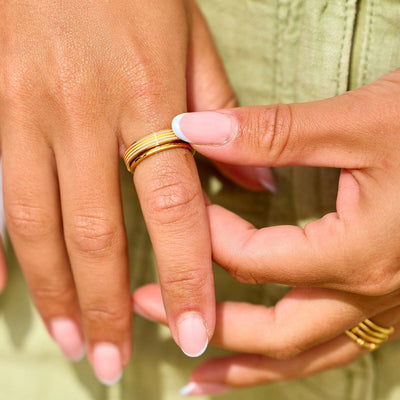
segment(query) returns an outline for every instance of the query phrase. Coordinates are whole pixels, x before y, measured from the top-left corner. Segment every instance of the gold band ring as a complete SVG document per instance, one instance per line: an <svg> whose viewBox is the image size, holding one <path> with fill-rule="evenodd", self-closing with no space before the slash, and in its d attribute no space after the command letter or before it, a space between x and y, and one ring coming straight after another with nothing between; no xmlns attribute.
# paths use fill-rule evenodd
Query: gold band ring
<svg viewBox="0 0 400 400"><path fill-rule="evenodd" d="M389 337L394 331L394 327L385 328L378 325L368 319L366 319L353 328L345 331L346 335L354 341L361 347L369 350L370 351L376 350L382 343L387 341Z"/></svg>
<svg viewBox="0 0 400 400"><path fill-rule="evenodd" d="M160 131L147 136L132 144L125 152L123 159L129 172L133 173L138 164L146 158L159 152L174 148L186 148L191 149L191 146L181 140L170 130L163 130L165 131Z"/></svg>

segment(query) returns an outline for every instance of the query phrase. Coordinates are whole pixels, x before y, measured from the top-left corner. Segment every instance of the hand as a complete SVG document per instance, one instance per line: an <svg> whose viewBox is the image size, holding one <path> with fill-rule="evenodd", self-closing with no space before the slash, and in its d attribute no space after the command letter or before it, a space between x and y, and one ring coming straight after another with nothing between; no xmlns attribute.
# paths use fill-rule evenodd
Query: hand
<svg viewBox="0 0 400 400"><path fill-rule="evenodd" d="M244 303L225 302L217 304L217 321L215 333L211 343L219 347L240 352L240 354L208 360L196 368L190 376L189 384L182 389L181 393L187 395L216 395L237 388L301 378L326 370L347 365L366 352L342 332L340 328L347 324L345 329L353 326L370 315L372 306L366 314L362 296L344 294L336 290L309 288L295 288L272 308ZM166 318L159 287L155 285L147 285L134 292L134 302L140 306L142 316L166 324ZM400 306L396 306L388 310L374 315L373 320L381 326L394 326L395 332L388 341L400 337Z"/></svg>
<svg viewBox="0 0 400 400"><path fill-rule="evenodd" d="M209 213L214 259L238 280L255 283L274 282L297 286L318 286L366 296L371 299L392 296L400 289L400 223L399 199L400 195L400 125L398 114L400 103L400 69L366 86L330 99L310 103L248 107L210 112L185 114L174 119L174 132L193 143L197 151L214 160L231 164L251 166L276 166L303 165L342 168L337 197L337 211L307 225L304 229L292 226L278 226L257 230L234 214L217 206L209 206Z"/></svg>
<svg viewBox="0 0 400 400"><path fill-rule="evenodd" d="M279 357L294 357L322 343L327 343L365 318L377 316L394 309L399 305L400 272L399 227L400 214L398 205L400 169L399 130L400 71L397 70L366 86L330 99L310 103L251 107L183 115L174 120L174 131L194 144L197 151L217 161L245 166L277 166L304 165L342 168L340 177L337 200L337 211L307 225L304 229L292 226L271 227L258 230L235 215L215 205L209 207L213 254L216 261L238 280L249 283L275 282L297 286L315 287L302 293L311 306L313 297L321 290L334 290L338 297L330 312L321 307L302 307L315 311L314 323L322 323L327 327L302 336L295 342L283 342L286 347L270 351L263 346L264 354ZM343 303L355 300L357 312L344 312ZM322 292L323 300L329 293ZM289 334L282 329L280 335Z"/></svg>
<svg viewBox="0 0 400 400"><path fill-rule="evenodd" d="M202 69L211 65L216 70L215 79L227 83L204 22L194 3L178 0L135 2L116 1L84 2L79 1L59 2L47 0L43 2L0 2L2 21L0 25L0 135L4 175L4 198L7 227L34 301L50 333L70 359L80 359L86 347L97 376L105 383L112 383L118 379L131 354L131 320L127 249L120 196L118 158L131 143L149 133L168 127L174 114L185 111L187 102L212 106L212 99L196 97L191 90L201 82ZM192 156L187 150L175 149L152 156L138 165L134 179L155 251L165 303L173 336L186 353L194 355L202 351L214 332L215 310L208 222L200 185ZM226 99L219 96L217 107L228 105L233 96L231 91ZM189 100L186 96L187 59L189 78ZM198 54L194 38L200 41L203 54ZM196 59L205 57L200 66L194 66Z"/></svg>

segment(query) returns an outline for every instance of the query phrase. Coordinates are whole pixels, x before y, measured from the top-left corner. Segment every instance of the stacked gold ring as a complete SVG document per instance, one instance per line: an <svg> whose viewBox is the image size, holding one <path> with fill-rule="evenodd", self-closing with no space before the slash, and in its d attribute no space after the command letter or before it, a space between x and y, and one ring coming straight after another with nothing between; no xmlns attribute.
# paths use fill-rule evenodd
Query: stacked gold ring
<svg viewBox="0 0 400 400"><path fill-rule="evenodd" d="M366 319L355 327L349 330L346 330L346 335L356 342L359 346L367 349L370 351L376 350L382 343L387 341L389 337L394 331L394 327L385 328L378 325L374 323L370 320Z"/></svg>
<svg viewBox="0 0 400 400"><path fill-rule="evenodd" d="M123 159L129 172L133 173L138 164L146 158L159 152L174 148L184 148L191 149L191 146L181 140L170 130L163 130L165 131L160 131L147 136L132 144L125 152Z"/></svg>

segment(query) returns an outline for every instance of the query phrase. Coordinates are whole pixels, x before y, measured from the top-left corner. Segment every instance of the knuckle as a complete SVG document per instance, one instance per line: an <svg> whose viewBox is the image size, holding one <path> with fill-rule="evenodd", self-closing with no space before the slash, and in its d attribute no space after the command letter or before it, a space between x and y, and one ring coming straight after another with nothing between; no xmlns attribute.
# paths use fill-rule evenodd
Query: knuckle
<svg viewBox="0 0 400 400"><path fill-rule="evenodd" d="M66 231L66 238L73 251L77 251L79 253L89 254L93 256L97 255L101 256L107 254L123 243L123 236L118 227L112 220L101 213L93 213L95 214L76 215L73 220L70 227Z"/></svg>
<svg viewBox="0 0 400 400"><path fill-rule="evenodd" d="M53 219L45 209L41 207L35 206L33 204L23 203L16 203L14 204L10 204L5 210L5 216L8 229L13 233L25 240L35 241L45 238L52 230L52 223Z"/></svg>
<svg viewBox="0 0 400 400"><path fill-rule="evenodd" d="M350 290L354 291L355 286L357 289L357 294L372 297L380 297L388 295L397 290L399 286L399 279L396 279L396 273L400 277L397 266L395 272L392 262L388 262L381 260L380 262L367 264L369 268L362 269L361 272L358 268L358 273L354 273L355 279Z"/></svg>
<svg viewBox="0 0 400 400"><path fill-rule="evenodd" d="M190 188L183 181L178 181L175 177L171 178L167 177L164 182L151 190L148 207L150 212L150 217L158 224L167 225L176 224L178 221L183 220L191 213L196 212L195 204L198 199L199 194L195 190Z"/></svg>
<svg viewBox="0 0 400 400"><path fill-rule="evenodd" d="M33 79L34 75L31 68L28 68L24 63L11 60L6 60L2 66L2 71L0 81L0 91L2 99L11 104L24 102L25 103L31 98L34 85L33 84Z"/></svg>
<svg viewBox="0 0 400 400"><path fill-rule="evenodd" d="M256 274L252 272L252 271L236 265L231 264L227 267L224 267L234 279L241 283L252 284L256 285L265 283L265 280L260 277Z"/></svg>
<svg viewBox="0 0 400 400"><path fill-rule="evenodd" d="M166 89L166 83L169 79L162 79L168 77L167 69L155 63L147 53L142 50L134 48L128 55L127 59L122 62L124 89L130 103L140 108L141 110L154 109L154 105L168 100L169 95Z"/></svg>
<svg viewBox="0 0 400 400"><path fill-rule="evenodd" d="M206 287L208 280L208 275L206 271L200 270L185 270L183 267L180 271L179 269L174 270L173 274L168 274L162 278L162 282L163 290L170 295L176 296L176 293L179 293L180 299L184 298L185 294L190 296L190 301L192 304L193 300L192 295L197 295L202 292L202 289Z"/></svg>
<svg viewBox="0 0 400 400"><path fill-rule="evenodd" d="M54 67L55 72L47 77L46 82L48 88L49 94L56 105L68 121L83 120L87 121L95 110L97 110L101 95L99 88L100 84L98 80L99 78L90 66L83 67L79 62L75 62L64 59Z"/></svg>
<svg viewBox="0 0 400 400"><path fill-rule="evenodd" d="M270 345L264 347L268 356L271 356L277 359L285 360L292 359L300 354L310 346L310 338L308 338L303 335L299 335L291 329L288 329L286 318L282 319L282 314L277 312L277 306L272 309L273 314L272 321L276 328L274 336L276 335L277 340L269 341ZM271 319L267 319L264 325L269 326L271 323Z"/></svg>
<svg viewBox="0 0 400 400"><path fill-rule="evenodd" d="M237 249L229 254L225 255L225 260L220 264L233 278L239 282L248 284L252 284L257 285L266 283L266 279L263 275L263 269L260 264L259 260L253 259L252 254L247 254L245 263L242 261L238 262L238 259L241 259L240 255L245 252L246 243L258 232L255 228L248 232L248 236L246 240L242 243L242 246Z"/></svg>
<svg viewBox="0 0 400 400"><path fill-rule="evenodd" d="M141 102L139 103L146 109L146 105L150 105L154 100L163 96L163 93L161 89L161 85L159 84L155 74L147 70L142 69L140 72L140 76L139 80L140 84L138 84L138 80L134 81L129 81L130 90L129 92L132 100L136 103Z"/></svg>
<svg viewBox="0 0 400 400"><path fill-rule="evenodd" d="M91 114L96 107L95 102L94 96L87 93L85 89L76 85L67 86L60 89L54 97L60 109L65 117L67 121L80 121L87 120L91 121Z"/></svg>
<svg viewBox="0 0 400 400"><path fill-rule="evenodd" d="M243 134L243 140L250 141L251 148L260 149L264 152L267 159L271 164L275 164L279 161L281 157L286 151L290 137L292 122L292 115L291 106L287 104L279 104L272 106L259 106L251 108L251 112L247 114L243 114L245 121L242 122L246 128Z"/></svg>
<svg viewBox="0 0 400 400"><path fill-rule="evenodd" d="M60 304L70 304L75 301L75 291L73 287L61 285L54 282L44 285L42 284L37 286L32 289L32 294L37 304L43 304L48 307L50 299L51 303Z"/></svg>
<svg viewBox="0 0 400 400"><path fill-rule="evenodd" d="M83 311L84 317L89 325L90 326L103 326L106 324L111 327L115 331L122 331L126 329L129 325L129 319L130 311L124 307L120 306L109 306L91 306L84 310Z"/></svg>
<svg viewBox="0 0 400 400"><path fill-rule="evenodd" d="M83 64L67 55L64 55L58 59L53 67L53 74L48 77L49 82L55 90L60 91L68 95L82 90L90 79L90 75L89 70L91 70L89 61L87 59Z"/></svg>
<svg viewBox="0 0 400 400"><path fill-rule="evenodd" d="M284 360L289 360L294 358L300 354L301 354L303 350L302 350L298 347L292 344L288 344L287 342L282 341L282 343L277 343L275 348L272 349L269 353L269 355L277 359Z"/></svg>

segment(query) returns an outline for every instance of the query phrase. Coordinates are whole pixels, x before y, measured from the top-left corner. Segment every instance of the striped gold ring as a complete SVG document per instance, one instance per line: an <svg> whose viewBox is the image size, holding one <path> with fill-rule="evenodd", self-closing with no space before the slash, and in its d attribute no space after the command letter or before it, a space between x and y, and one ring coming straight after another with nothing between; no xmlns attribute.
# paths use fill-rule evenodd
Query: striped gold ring
<svg viewBox="0 0 400 400"><path fill-rule="evenodd" d="M134 173L135 168L146 158L159 152L174 148L183 148L192 149L189 144L184 142L177 137L172 130L163 130L151 134L132 144L126 151L123 158L125 164L129 172Z"/></svg>
<svg viewBox="0 0 400 400"><path fill-rule="evenodd" d="M378 325L368 319L366 319L353 328L345 331L346 335L349 337L361 347L366 349L372 351L376 350L380 345L388 340L390 335L394 333L394 327L385 328Z"/></svg>

